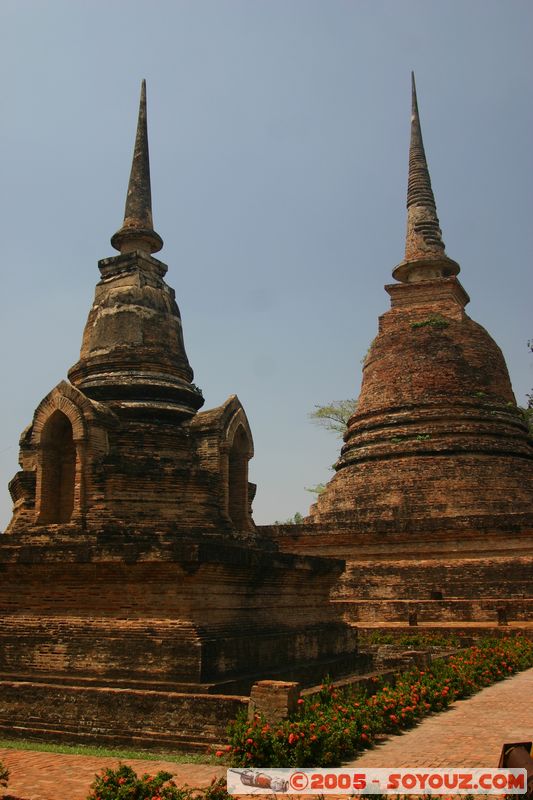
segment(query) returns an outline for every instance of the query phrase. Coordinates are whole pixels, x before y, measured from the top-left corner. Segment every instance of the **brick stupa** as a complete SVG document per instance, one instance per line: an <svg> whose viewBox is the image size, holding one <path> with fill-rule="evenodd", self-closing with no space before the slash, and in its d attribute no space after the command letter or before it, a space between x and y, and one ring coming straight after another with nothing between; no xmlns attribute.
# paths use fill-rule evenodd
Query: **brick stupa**
<svg viewBox="0 0 533 800"><path fill-rule="evenodd" d="M248 462L254 450L247 418L236 395L219 408L197 413L203 402L185 352L180 315L173 292L163 279L168 268L152 255L163 247L152 220L144 82L123 227L111 238L120 255L99 261L101 277L85 329L79 362L41 402L21 439L20 470L10 484L15 509L7 533L0 538L0 731L28 736L49 736L169 745L222 740L226 725L246 699L227 695L248 692L256 679L294 679L307 684L320 681L325 674L343 674L354 670L358 661L356 635L327 600L344 567L344 561L284 554L255 529L250 510L255 487L248 482Z"/></svg>
<svg viewBox="0 0 533 800"><path fill-rule="evenodd" d="M362 387L355 412L349 421L335 475L311 512L311 520L318 523L368 517L392 521L407 526L416 520L469 520L469 524L489 515L493 523L499 518L513 518L517 525L531 524L533 496L533 448L524 419L517 407L503 355L487 331L464 312L469 298L458 279L459 265L446 255L425 156L413 77L411 134L407 204L408 215L405 259L392 271L397 283L385 287L391 298L391 309L380 318L378 332L364 362Z"/></svg>
<svg viewBox="0 0 533 800"><path fill-rule="evenodd" d="M496 620L497 607L507 607L510 619L530 619L533 608L533 443L514 397L502 352L484 328L464 312L470 298L458 280L459 265L446 255L425 155L413 75L405 258L392 272L397 282L385 287L391 298L391 309L379 318L379 330L364 361L362 387L355 412L349 420L336 472L312 508L304 526L271 530L271 534L286 550L342 556L350 562L336 594L352 604L351 618L370 622L407 621L409 610L417 607L423 620Z"/></svg>

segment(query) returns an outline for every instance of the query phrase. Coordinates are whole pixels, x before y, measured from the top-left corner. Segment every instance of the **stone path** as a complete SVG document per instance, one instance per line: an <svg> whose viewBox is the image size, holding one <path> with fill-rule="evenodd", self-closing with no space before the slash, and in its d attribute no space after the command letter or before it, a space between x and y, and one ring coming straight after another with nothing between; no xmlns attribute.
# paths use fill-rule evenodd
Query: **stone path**
<svg viewBox="0 0 533 800"><path fill-rule="evenodd" d="M96 773L107 767L116 767L119 763L119 758L76 755L57 754L33 751L25 751L0 748L0 759L11 772L6 793L28 800L59 800L64 797L70 800L85 800ZM226 768L214 765L192 764L178 764L174 762L126 759L121 762L128 764L140 775L147 773L152 775L161 770L172 772L178 785L207 786L213 778L226 775Z"/></svg>
<svg viewBox="0 0 533 800"><path fill-rule="evenodd" d="M456 702L445 712L427 717L419 726L399 735L393 736L372 750L366 751L348 766L383 767L497 767L502 746L505 742L522 741L533 741L533 668L484 689L470 698Z"/></svg>
<svg viewBox="0 0 533 800"><path fill-rule="evenodd" d="M469 699L456 702L448 711L427 718L416 728L390 739L351 762L349 766L397 768L402 766L415 767L497 767L502 744L511 741L531 741L533 737L533 668L485 689ZM0 749L0 758L11 771L8 793L29 800L58 800L63 797L72 800L85 800L94 775L104 767L118 765L118 759L87 756L50 754L41 752ZM212 778L225 775L225 768L214 765L186 764L158 761L126 760L139 773L154 773L161 769L174 773L177 784L187 783L192 786L207 786Z"/></svg>

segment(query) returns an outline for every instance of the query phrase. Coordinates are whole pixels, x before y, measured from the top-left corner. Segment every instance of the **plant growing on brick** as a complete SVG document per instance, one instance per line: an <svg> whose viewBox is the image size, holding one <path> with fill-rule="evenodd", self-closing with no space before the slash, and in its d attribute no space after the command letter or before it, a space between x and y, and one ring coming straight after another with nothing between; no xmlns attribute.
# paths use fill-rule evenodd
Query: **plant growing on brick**
<svg viewBox="0 0 533 800"><path fill-rule="evenodd" d="M439 329L445 328L449 326L449 322L445 319L439 315L432 315L424 320L413 322L411 324L411 329L417 329L425 327L435 328Z"/></svg>

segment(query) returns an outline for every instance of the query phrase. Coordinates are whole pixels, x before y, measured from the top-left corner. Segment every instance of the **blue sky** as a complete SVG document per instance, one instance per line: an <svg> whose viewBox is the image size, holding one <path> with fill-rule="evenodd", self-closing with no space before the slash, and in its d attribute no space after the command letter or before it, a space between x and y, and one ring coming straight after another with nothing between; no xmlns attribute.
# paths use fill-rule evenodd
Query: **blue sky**
<svg viewBox="0 0 533 800"><path fill-rule="evenodd" d="M238 393L250 420L256 448L250 476L258 485L254 518L261 523L305 512L313 498L303 487L327 480L340 443L331 435L313 426L306 417L314 405L358 395L363 357L389 302L383 288L403 255L411 68L416 72L423 133L447 254L462 265L461 279L472 300L466 311L487 328L504 351L519 404L533 385L532 358L525 345L531 336L533 217L533 5L527 0L433 0L111 0L4 0L0 5L0 66L3 77L0 165L0 196L2 285L0 344L4 378L0 401L0 530L11 516L7 483L17 469L18 436L30 422L36 405L77 359L83 329L98 278L97 259L114 254L108 238L120 227L133 146L140 81L146 77L155 228L166 242L159 257L169 265L168 281L175 289L183 320L187 353L209 409Z"/></svg>

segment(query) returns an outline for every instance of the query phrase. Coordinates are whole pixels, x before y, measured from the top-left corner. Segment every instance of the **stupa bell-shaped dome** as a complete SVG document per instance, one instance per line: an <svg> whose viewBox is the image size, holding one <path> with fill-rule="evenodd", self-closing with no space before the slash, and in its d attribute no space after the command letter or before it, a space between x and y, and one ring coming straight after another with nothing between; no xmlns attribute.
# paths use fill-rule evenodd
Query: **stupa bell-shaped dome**
<svg viewBox="0 0 533 800"><path fill-rule="evenodd" d="M530 520L533 497L533 444L516 403L502 352L484 328L469 318L464 309L469 299L458 279L459 265L446 256L422 140L414 78L407 208L408 219L405 258L392 274L400 282L385 287L391 298L391 309L380 318L378 332L364 362L362 388L355 412L349 421L335 475L311 511L310 521L346 525L362 519L393 522L405 528L432 520L471 520L479 516L526 515Z"/></svg>

